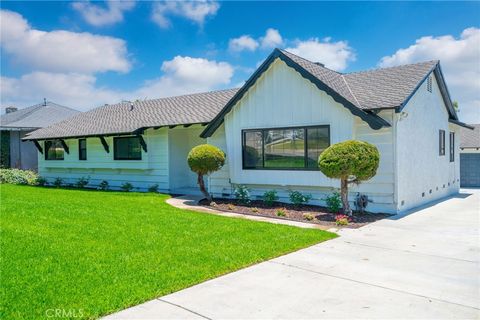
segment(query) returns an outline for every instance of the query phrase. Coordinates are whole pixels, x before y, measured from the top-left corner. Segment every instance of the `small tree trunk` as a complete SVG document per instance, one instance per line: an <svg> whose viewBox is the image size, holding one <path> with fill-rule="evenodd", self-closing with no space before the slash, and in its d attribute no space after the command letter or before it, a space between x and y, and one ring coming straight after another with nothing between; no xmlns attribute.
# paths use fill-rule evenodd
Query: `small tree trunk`
<svg viewBox="0 0 480 320"><path fill-rule="evenodd" d="M202 174L198 174L197 182L201 191L209 203L211 203L213 199L212 199L211 195L207 192L204 182L203 176Z"/></svg>
<svg viewBox="0 0 480 320"><path fill-rule="evenodd" d="M348 200L348 178L342 178L341 181L341 196L343 208L344 215L345 214L349 216L353 215L352 214L352 210L350 208Z"/></svg>

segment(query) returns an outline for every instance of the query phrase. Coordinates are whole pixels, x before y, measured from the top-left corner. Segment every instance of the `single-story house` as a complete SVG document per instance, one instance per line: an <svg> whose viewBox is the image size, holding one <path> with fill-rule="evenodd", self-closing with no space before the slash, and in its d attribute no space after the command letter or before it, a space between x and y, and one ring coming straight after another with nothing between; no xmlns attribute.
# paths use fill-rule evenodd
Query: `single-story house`
<svg viewBox="0 0 480 320"><path fill-rule="evenodd" d="M232 197L235 185L247 185L253 197L260 197L267 190L277 189L281 201L288 201L288 190L295 190L313 195L313 204L324 204L324 197L339 187L339 181L327 178L318 169L316 164L319 154L330 145L351 138L373 143L380 151L380 164L376 177L351 189L350 196L352 203L358 193L369 196L368 211L396 213L458 192L460 183L459 134L461 126L469 127L458 121L438 60L354 73L340 73L326 68L323 64L307 60L283 50L275 49L241 88L174 97L107 105L78 115L52 126L32 132L25 139L34 141L39 151L39 173L51 181L59 177L70 183L81 177L89 176L92 186L105 180L115 188L128 181L140 190L146 190L150 185L158 184L161 191L175 194L197 192L196 177L189 169L186 160L189 150L198 144L209 143L220 147L227 155L226 165L208 178L207 187L214 197Z"/></svg>
<svg viewBox="0 0 480 320"><path fill-rule="evenodd" d="M460 154L460 183L461 187L480 187L480 124L471 124L470 126L474 128L474 130L470 130L463 127L461 131Z"/></svg>
<svg viewBox="0 0 480 320"><path fill-rule="evenodd" d="M33 170L37 170L37 150L32 142L27 141L22 143L22 139L27 134L33 131L56 123L79 113L79 111L48 101L44 98L44 102L26 108L20 109L13 107L6 107L6 113L0 116L1 154L2 154L0 166L5 167Z"/></svg>

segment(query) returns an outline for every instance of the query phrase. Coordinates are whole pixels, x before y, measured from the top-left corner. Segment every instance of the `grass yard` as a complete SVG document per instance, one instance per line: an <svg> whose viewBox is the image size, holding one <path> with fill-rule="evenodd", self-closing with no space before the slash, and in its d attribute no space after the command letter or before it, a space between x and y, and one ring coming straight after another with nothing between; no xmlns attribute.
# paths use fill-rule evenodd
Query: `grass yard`
<svg viewBox="0 0 480 320"><path fill-rule="evenodd" d="M64 310L63 316L79 318L96 318L187 287L217 276L335 237L332 233L212 215L177 209L165 203L168 195L70 190L12 185L1 185L0 284L0 319L45 318L52 313L52 309Z"/></svg>

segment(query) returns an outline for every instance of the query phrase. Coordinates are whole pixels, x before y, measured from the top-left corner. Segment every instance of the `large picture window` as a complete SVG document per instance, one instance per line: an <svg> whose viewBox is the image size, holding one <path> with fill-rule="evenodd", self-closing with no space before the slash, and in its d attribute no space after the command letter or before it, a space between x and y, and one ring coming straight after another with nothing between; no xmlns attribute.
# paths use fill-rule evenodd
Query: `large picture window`
<svg viewBox="0 0 480 320"><path fill-rule="evenodd" d="M45 160L64 160L64 149L60 140L49 140L45 141Z"/></svg>
<svg viewBox="0 0 480 320"><path fill-rule="evenodd" d="M114 140L114 160L142 160L141 146L139 137L115 137Z"/></svg>
<svg viewBox="0 0 480 320"><path fill-rule="evenodd" d="M243 169L283 169L285 170L296 169L302 170L317 169L318 156L330 145L329 126L316 126L312 127L277 128L265 129L243 130Z"/></svg>

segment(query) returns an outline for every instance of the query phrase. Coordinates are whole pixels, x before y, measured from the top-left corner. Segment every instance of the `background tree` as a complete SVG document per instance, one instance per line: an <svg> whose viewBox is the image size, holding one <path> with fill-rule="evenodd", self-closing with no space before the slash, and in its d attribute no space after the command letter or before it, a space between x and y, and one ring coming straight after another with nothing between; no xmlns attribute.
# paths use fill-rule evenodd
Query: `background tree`
<svg viewBox="0 0 480 320"><path fill-rule="evenodd" d="M335 144L327 148L320 156L318 162L319 168L327 177L331 178L340 179L341 183L341 196L344 214L352 215L348 200L348 185L352 183L358 184L371 178L375 175L378 168L380 155L377 148L373 145L366 142L354 140L349 140Z"/></svg>
<svg viewBox="0 0 480 320"><path fill-rule="evenodd" d="M223 166L225 162L225 155L223 151L216 147L212 145L206 144L195 146L189 153L187 159L190 169L198 175L197 182L201 191L208 201L211 202L212 198L210 194L206 191L204 180L204 176L219 170Z"/></svg>
<svg viewBox="0 0 480 320"><path fill-rule="evenodd" d="M453 107L454 109L457 113L460 112L459 107L458 101L453 101Z"/></svg>

